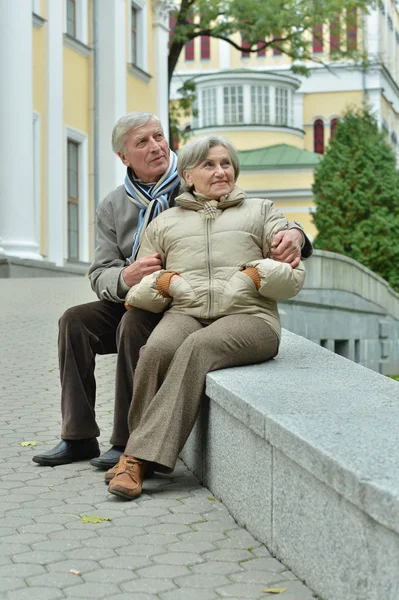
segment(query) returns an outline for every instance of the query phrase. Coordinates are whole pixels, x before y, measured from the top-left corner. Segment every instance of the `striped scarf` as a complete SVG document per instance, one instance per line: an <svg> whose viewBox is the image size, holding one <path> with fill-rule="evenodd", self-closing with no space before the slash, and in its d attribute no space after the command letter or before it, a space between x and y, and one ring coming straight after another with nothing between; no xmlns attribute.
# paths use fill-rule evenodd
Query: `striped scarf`
<svg viewBox="0 0 399 600"><path fill-rule="evenodd" d="M140 209L137 228L133 240L132 254L129 261L133 262L136 259L145 231L149 223L160 213L169 208L169 193L175 189L180 183L178 176L176 167L177 163L177 155L172 151L170 151L170 162L167 170L160 180L152 184L145 184L134 178L132 169L128 166L125 181L125 190L130 200Z"/></svg>

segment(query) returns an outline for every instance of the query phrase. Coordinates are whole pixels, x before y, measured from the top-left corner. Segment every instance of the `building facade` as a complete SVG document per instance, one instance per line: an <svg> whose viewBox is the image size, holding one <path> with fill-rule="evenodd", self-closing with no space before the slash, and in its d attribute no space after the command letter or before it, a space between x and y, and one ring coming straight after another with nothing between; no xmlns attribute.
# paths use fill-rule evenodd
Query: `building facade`
<svg viewBox="0 0 399 600"><path fill-rule="evenodd" d="M226 136L240 152L243 167L239 183L249 193L271 198L290 220L299 219L311 237L316 233L311 214L314 209L312 194L313 171L334 132L338 119L348 108L369 106L399 156L398 139L399 129L399 14L396 1L384 0L381 6L364 15L359 11L343 14L339 22L314 31L312 46L314 60L307 63L310 73L309 77L292 75L291 60L276 48L261 49L254 53L240 52L225 41L203 36L186 45L173 78L172 98L178 98L178 89L185 80L193 80L196 85L198 116L184 124L191 128L195 136L216 132ZM330 62L330 53L338 44L349 49L357 49L368 53L367 65L356 64L352 61ZM239 45L242 41L237 33L235 40Z"/></svg>
<svg viewBox="0 0 399 600"><path fill-rule="evenodd" d="M167 55L170 1L164 0L3 0L1 4L2 16L0 23L0 145L0 258L40 261L84 273L93 256L95 211L101 199L124 180L125 169L111 149L111 132L116 120L128 111L140 110L153 112L159 116L168 132Z"/></svg>

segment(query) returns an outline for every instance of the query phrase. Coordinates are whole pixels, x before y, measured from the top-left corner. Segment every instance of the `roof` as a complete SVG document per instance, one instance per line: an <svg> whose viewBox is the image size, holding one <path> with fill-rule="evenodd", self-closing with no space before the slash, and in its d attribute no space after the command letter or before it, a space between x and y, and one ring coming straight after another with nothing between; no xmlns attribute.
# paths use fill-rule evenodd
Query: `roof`
<svg viewBox="0 0 399 600"><path fill-rule="evenodd" d="M293 168L308 167L314 167L318 164L322 157L321 155L286 144L276 144L278 145L268 146L262 148L240 151L238 151L240 166L242 171L254 169L265 169L289 167Z"/></svg>

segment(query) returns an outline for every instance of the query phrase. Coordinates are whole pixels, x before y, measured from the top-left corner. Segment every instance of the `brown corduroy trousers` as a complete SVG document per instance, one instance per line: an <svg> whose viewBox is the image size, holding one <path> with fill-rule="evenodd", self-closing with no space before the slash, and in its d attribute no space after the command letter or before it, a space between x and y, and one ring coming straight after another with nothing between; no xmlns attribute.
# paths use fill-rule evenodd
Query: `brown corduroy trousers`
<svg viewBox="0 0 399 600"><path fill-rule="evenodd" d="M129 429L131 433L124 454L154 463L157 470L167 472L172 471L178 456L193 427L199 411L204 392L207 373L218 369L262 362L272 358L277 354L279 342L276 334L265 321L258 317L242 314L222 317L206 327L194 318L186 315L172 314L167 312L154 330L141 351L135 374L133 397L129 413Z"/></svg>
<svg viewBox="0 0 399 600"><path fill-rule="evenodd" d="M95 416L96 383L95 376L95 355L117 353L114 420L111 444L125 446L129 436L128 423L128 414L132 395L134 371L139 357L140 349L145 343L162 316L135 308L127 312L122 303L116 303L105 301L98 301L72 307L65 312L59 322L59 330L58 347L61 385L62 439L75 440L97 437L100 433Z"/></svg>

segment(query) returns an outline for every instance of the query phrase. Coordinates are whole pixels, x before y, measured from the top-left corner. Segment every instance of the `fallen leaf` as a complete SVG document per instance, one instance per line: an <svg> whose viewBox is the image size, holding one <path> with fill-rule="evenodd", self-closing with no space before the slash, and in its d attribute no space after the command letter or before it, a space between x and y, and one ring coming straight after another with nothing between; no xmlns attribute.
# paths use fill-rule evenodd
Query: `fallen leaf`
<svg viewBox="0 0 399 600"><path fill-rule="evenodd" d="M214 502L215 500L215 498L210 496L206 498L209 499L207 500Z"/></svg>
<svg viewBox="0 0 399 600"><path fill-rule="evenodd" d="M261 592L275 594L279 594L284 592L287 591L288 588L265 588L267 589L262 589Z"/></svg>
<svg viewBox="0 0 399 600"><path fill-rule="evenodd" d="M112 521L112 518L108 517L104 517L92 516L84 514L84 515L80 518L83 523L101 523L105 521Z"/></svg>
<svg viewBox="0 0 399 600"><path fill-rule="evenodd" d="M25 441L20 443L20 445L23 447L32 446L36 446L37 444L37 442L35 441Z"/></svg>
<svg viewBox="0 0 399 600"><path fill-rule="evenodd" d="M81 575L81 572L77 570L73 569L70 569L70 573L74 574L75 575Z"/></svg>

